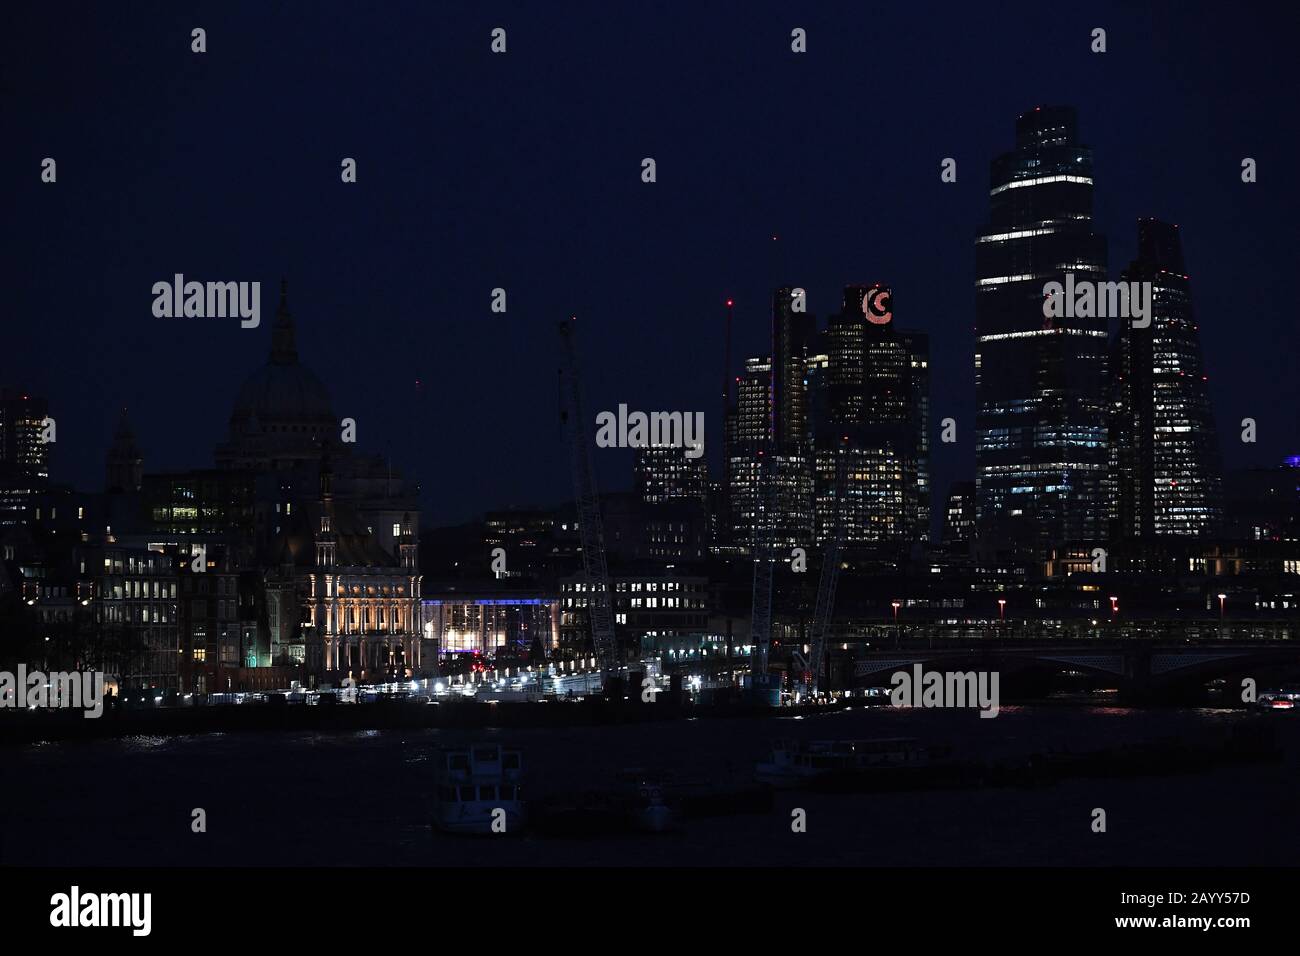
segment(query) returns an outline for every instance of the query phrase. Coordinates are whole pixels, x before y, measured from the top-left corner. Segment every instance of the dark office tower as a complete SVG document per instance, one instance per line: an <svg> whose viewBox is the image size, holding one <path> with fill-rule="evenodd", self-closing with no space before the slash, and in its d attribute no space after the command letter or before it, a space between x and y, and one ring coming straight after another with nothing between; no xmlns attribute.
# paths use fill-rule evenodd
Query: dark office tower
<svg viewBox="0 0 1300 956"><path fill-rule="evenodd" d="M831 430L864 424L866 401L863 386L863 368L865 348L865 320L861 307L868 286L850 286L845 288L843 305L840 312L830 316L824 338L827 356L827 366L821 379L824 389L824 399L818 403L826 417L826 423Z"/></svg>
<svg viewBox="0 0 1300 956"><path fill-rule="evenodd" d="M1239 540L1300 542L1300 455L1287 457L1280 466L1242 469L1227 472L1224 476L1225 537ZM1300 560L1286 558L1283 571L1290 573L1300 573Z"/></svg>
<svg viewBox="0 0 1300 956"><path fill-rule="evenodd" d="M755 540L756 516L764 511L760 506L767 492L760 483L760 476L771 483L773 525L769 528L772 547L779 549L809 545L812 535L812 482L810 462L807 455L797 450L773 450L774 425L771 360L753 356L746 360L744 372L736 382L736 402L727 420L727 475L732 547L739 553L749 553Z"/></svg>
<svg viewBox="0 0 1300 956"><path fill-rule="evenodd" d="M724 357L722 388L722 414L720 420L722 427L722 442L721 481L710 481L706 507L709 523L709 548L715 554L729 554L736 552L731 540L731 525L730 484L728 480L730 438L728 432L732 408L733 375L731 366L732 348L732 331L735 303L731 297L725 300Z"/></svg>
<svg viewBox="0 0 1300 956"><path fill-rule="evenodd" d="M772 382L772 434L778 450L789 451L806 448L809 437L809 426L806 381L807 358L816 332L815 319L805 311L806 294L799 288L784 287L774 290L772 308L773 377Z"/></svg>
<svg viewBox="0 0 1300 956"><path fill-rule="evenodd" d="M735 448L746 447L762 447L771 442L771 360L764 357L751 357L746 359L742 373L735 381L735 401L728 416L727 429L728 442Z"/></svg>
<svg viewBox="0 0 1300 956"><path fill-rule="evenodd" d="M47 400L18 391L6 389L0 393L0 463L16 474L31 478L47 478L49 474L49 445L42 438L48 413Z"/></svg>
<svg viewBox="0 0 1300 956"><path fill-rule="evenodd" d="M29 523L35 513L33 509L47 486L49 471L49 445L42 440L48 410L46 400L19 391L6 389L0 392L0 527Z"/></svg>
<svg viewBox="0 0 1300 956"><path fill-rule="evenodd" d="M643 447L637 450L634 463L634 480L637 496L643 505L656 505L672 501L691 500L703 506L708 497L708 478L704 456L693 458L687 456L690 449L678 446Z"/></svg>
<svg viewBox="0 0 1300 956"><path fill-rule="evenodd" d="M929 364L929 340L926 334L915 332L899 332L899 339L905 348L909 365L908 380L907 426L910 432L911 443L909 449L913 457L909 466L908 479L915 489L912 507L915 515L908 537L913 541L925 542L930 540L931 512L929 401L930 389Z"/></svg>
<svg viewBox="0 0 1300 956"><path fill-rule="evenodd" d="M976 387L977 395L976 446L978 523L981 535L996 545L1015 545L1041 557L1054 541L1099 539L1105 536L1107 512L1103 486L1107 467L1106 402L1107 318L1045 318L1045 285L1050 282L1105 281L1106 239L1092 231L1092 151L1078 142L1074 109L1066 107L1040 107L1021 115L1016 122L1016 148L991 162L989 223L976 240Z"/></svg>
<svg viewBox="0 0 1300 956"><path fill-rule="evenodd" d="M757 356L746 360L742 374L736 378L734 392L735 400L727 415L725 477L727 483L728 527L727 541L735 553L749 553L753 543L758 505L758 475L762 452L770 446L771 424L771 361Z"/></svg>
<svg viewBox="0 0 1300 956"><path fill-rule="evenodd" d="M846 544L891 542L908 543L928 540L930 520L928 442L929 349L927 335L898 330L893 320L891 290L880 284L846 287L841 313L832 316L825 336L826 368L815 370L819 393L813 397L817 415L816 495L819 538L824 538L834 518L835 482L844 484L841 511Z"/></svg>
<svg viewBox="0 0 1300 956"><path fill-rule="evenodd" d="M1112 428L1113 458L1119 473L1114 477L1120 533L1126 536L1194 536L1219 533L1223 518L1221 462L1188 278L1185 273L1178 227L1149 218L1138 222L1138 254L1122 277L1128 283L1152 283L1150 326L1135 329L1130 321L1121 322L1117 339Z"/></svg>
<svg viewBox="0 0 1300 956"><path fill-rule="evenodd" d="M815 335L809 350L806 371L808 414L810 434L815 442L819 431L825 428L829 418L829 377L832 371L830 361L829 338L827 330L822 330Z"/></svg>

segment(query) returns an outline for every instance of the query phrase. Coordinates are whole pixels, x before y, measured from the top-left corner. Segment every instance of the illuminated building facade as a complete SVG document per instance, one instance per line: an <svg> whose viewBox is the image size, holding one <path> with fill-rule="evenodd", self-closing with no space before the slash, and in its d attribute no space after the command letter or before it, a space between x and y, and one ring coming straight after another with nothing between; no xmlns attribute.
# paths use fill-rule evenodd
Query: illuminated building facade
<svg viewBox="0 0 1300 956"><path fill-rule="evenodd" d="M693 459L687 457L685 447L645 447L636 450L634 469L634 488L641 502L647 505L655 505L673 501L690 500L705 504L708 496L708 479L706 462L703 455Z"/></svg>
<svg viewBox="0 0 1300 956"><path fill-rule="evenodd" d="M250 598L258 609L259 631L254 651L244 648L246 667L300 666L310 682L337 683L340 679L381 680L410 676L421 667L420 575L417 562L418 500L416 490L381 457L356 454L322 381L299 360L295 328L283 286L267 362L241 385L230 417L228 435L214 453L218 470L231 473L226 481L201 472L186 476L161 476L153 486L157 518L172 521L234 521L232 535L247 558L242 566L258 570ZM251 527L246 519L248 482L253 488ZM190 514L191 492L203 505Z"/></svg>
<svg viewBox="0 0 1300 956"><path fill-rule="evenodd" d="M613 608L620 644L645 650L665 641L703 634L708 631L711 602L707 578L666 568L647 568L643 571L630 569L612 576ZM562 650L570 657L590 653L590 632L587 624L588 586L581 576L576 575L560 580L560 642Z"/></svg>
<svg viewBox="0 0 1300 956"><path fill-rule="evenodd" d="M180 689L183 662L178 603L179 576L174 558L150 549L126 546L110 539L99 545L86 545L76 550L77 572L100 636L99 645L105 653L98 667L117 676L121 687Z"/></svg>
<svg viewBox="0 0 1300 956"><path fill-rule="evenodd" d="M313 507L299 507L292 526L282 538L281 565L266 576L266 601L272 648L297 659L300 652L310 675L333 682L349 676L358 680L382 680L409 677L421 668L421 584L413 524L408 514L399 526L397 555L384 550L347 501L334 499L331 468L327 459L320 468L320 497ZM306 527L314 527L314 552L307 547Z"/></svg>
<svg viewBox="0 0 1300 956"><path fill-rule="evenodd" d="M838 519L842 525L842 543L848 546L904 541L909 534L905 463L897 448L888 444L869 444L860 439L847 442L837 447L819 447L816 453L816 514L818 543L824 542L833 530L838 508ZM837 506L835 490L837 482L841 482L842 494Z"/></svg>
<svg viewBox="0 0 1300 956"><path fill-rule="evenodd" d="M944 514L941 540L944 545L950 545L968 542L976 536L976 503L974 482L963 481L953 483L949 491Z"/></svg>
<svg viewBox="0 0 1300 956"><path fill-rule="evenodd" d="M931 513L929 467L929 339L921 333L899 331L892 317L892 291L880 284L846 286L841 313L832 316L825 335L825 367L813 369L816 448L816 512L818 541L826 540L836 518L836 482L843 483L839 510L844 544L917 543L928 540ZM868 318L864 305L868 300L886 311L884 316Z"/></svg>
<svg viewBox="0 0 1300 956"><path fill-rule="evenodd" d="M559 599L531 592L514 594L493 592L489 594L441 595L437 598L423 600L424 638L431 653L443 656L474 654L486 656L506 655L517 658L528 657L539 651L548 654L559 645Z"/></svg>
<svg viewBox="0 0 1300 956"><path fill-rule="evenodd" d="M709 517L710 496L707 466L704 456L692 459L686 457L686 449L678 447L652 447L637 450L634 469L634 503L625 533L635 546L622 552L626 558L665 561L698 561L706 558L712 536ZM610 514L607 506L606 513L607 538L619 531L617 517ZM613 541L607 541L612 550L618 550Z"/></svg>
<svg viewBox="0 0 1300 956"><path fill-rule="evenodd" d="M1121 322L1117 342L1113 389L1112 449L1115 516L1121 536L1200 536L1218 534L1223 524L1221 459L1191 296L1189 277L1185 274L1179 227L1149 218L1138 222L1138 254L1123 277L1126 281L1152 283L1152 307L1149 327L1133 328L1131 322Z"/></svg>
<svg viewBox="0 0 1300 956"><path fill-rule="evenodd" d="M0 527L24 524L31 520L33 503L46 486L49 475L49 445L42 441L43 423L49 414L46 400L20 391L6 389L0 393Z"/></svg>
<svg viewBox="0 0 1300 956"><path fill-rule="evenodd" d="M41 440L44 423L48 416L48 405L45 399L14 390L6 389L0 393L0 462L37 478L47 478L49 474L49 445Z"/></svg>
<svg viewBox="0 0 1300 956"><path fill-rule="evenodd" d="M1106 318L1044 318L1044 284L1064 281L1068 271L1078 280L1105 280L1106 239L1092 230L1093 171L1091 150L1078 142L1074 109L1066 107L1039 107L1017 118L1015 149L994 159L990 173L990 213L988 223L976 240L976 464L979 533L1044 556L1052 541L1103 538L1108 510L1103 489L1107 466L1106 368L1108 331Z"/></svg>
<svg viewBox="0 0 1300 956"><path fill-rule="evenodd" d="M728 418L727 467L732 542L744 553L750 553L756 531L761 527L767 529L772 547L782 551L797 546L807 547L812 539L812 464L806 445L791 444L773 451L772 383L770 359L752 357L746 360L744 374L738 379L736 402ZM760 478L771 482L771 516L763 519L768 492L761 487Z"/></svg>
<svg viewBox="0 0 1300 956"><path fill-rule="evenodd" d="M185 534L227 534L242 528L251 528L254 520L255 483L250 473L210 469L176 473L162 473L143 475L141 489L148 526L155 533L178 535Z"/></svg>

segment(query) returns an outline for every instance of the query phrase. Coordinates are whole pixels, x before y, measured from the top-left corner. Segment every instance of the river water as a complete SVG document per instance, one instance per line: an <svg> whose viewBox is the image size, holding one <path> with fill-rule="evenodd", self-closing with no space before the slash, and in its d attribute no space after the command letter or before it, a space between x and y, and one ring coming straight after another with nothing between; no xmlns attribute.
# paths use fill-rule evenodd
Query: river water
<svg viewBox="0 0 1300 956"><path fill-rule="evenodd" d="M678 833L571 839L524 835L457 837L434 833L429 824L433 752L440 746L488 739L516 745L524 751L530 795L606 787L618 771L632 766L671 771L678 780L745 781L774 738L915 737L926 743L951 744L959 757L998 759L1065 747L1082 750L1169 737L1191 738L1248 716L1228 709L1138 710L1102 704L1005 707L996 719L979 719L974 711L867 709L803 718L696 719L652 724L506 731L433 729L392 732L217 734L36 744L5 755L0 801L0 862L10 865L718 865L848 865L876 867L950 865L1294 865L1300 846L1300 715L1273 714L1286 755L1282 762L1159 777L1069 780L1049 787L843 795L779 792L772 813L689 821ZM795 807L807 813L807 833L792 833L790 822ZM206 810L207 833L191 832L193 809ZM1106 810L1107 832L1092 832L1093 808Z"/></svg>

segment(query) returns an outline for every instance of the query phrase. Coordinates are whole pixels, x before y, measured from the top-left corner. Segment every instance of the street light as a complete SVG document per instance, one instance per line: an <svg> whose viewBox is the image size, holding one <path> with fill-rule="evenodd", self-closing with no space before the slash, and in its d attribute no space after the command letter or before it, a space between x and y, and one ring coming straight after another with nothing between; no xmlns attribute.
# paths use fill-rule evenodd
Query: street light
<svg viewBox="0 0 1300 956"><path fill-rule="evenodd" d="M1005 598L999 598L998 600L1000 619L1002 622L1005 618L1005 607L1007 602Z"/></svg>
<svg viewBox="0 0 1300 956"><path fill-rule="evenodd" d="M1118 610L1118 596L1110 596L1111 609L1112 615L1112 621L1114 621Z"/></svg>
<svg viewBox="0 0 1300 956"><path fill-rule="evenodd" d="M1220 613L1221 621L1223 620L1225 607L1224 606L1227 594L1223 593L1219 593L1217 596L1220 602Z"/></svg>

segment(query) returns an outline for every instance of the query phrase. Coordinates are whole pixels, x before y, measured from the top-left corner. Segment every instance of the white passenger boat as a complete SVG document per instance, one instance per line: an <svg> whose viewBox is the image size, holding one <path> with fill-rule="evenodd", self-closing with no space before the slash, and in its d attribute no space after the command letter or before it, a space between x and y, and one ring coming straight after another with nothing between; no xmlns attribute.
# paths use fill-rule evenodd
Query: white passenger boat
<svg viewBox="0 0 1300 956"><path fill-rule="evenodd" d="M467 747L442 749L438 751L433 815L435 827L450 832L492 835L518 832L526 821L521 786L523 769L521 751L494 744L477 744Z"/></svg>

